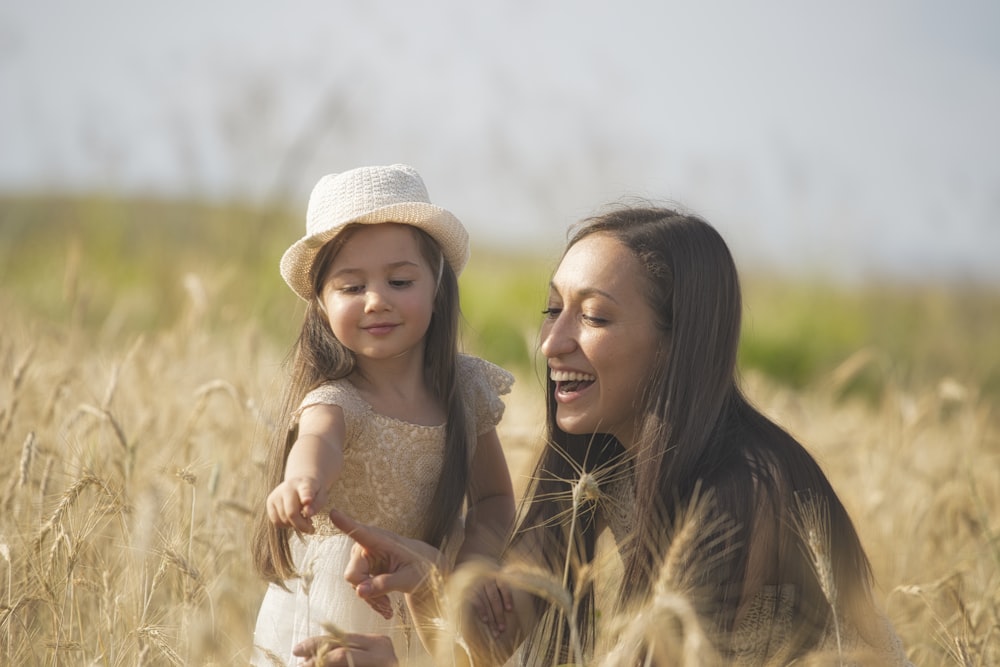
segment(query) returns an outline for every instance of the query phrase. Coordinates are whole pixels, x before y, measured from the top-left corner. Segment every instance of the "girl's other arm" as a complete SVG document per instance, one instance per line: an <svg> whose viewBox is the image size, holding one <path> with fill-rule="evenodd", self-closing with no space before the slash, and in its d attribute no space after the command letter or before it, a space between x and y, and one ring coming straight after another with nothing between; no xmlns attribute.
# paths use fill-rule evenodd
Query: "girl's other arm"
<svg viewBox="0 0 1000 667"><path fill-rule="evenodd" d="M343 443L346 432L343 413L339 406L321 404L308 407L300 415L298 436L289 451L285 464L284 481L269 494L266 503L268 515L271 521L280 526L289 526L306 533L313 533L311 517L326 504L329 489L341 472L343 464Z"/></svg>
<svg viewBox="0 0 1000 667"><path fill-rule="evenodd" d="M515 514L515 507L512 483L504 454L495 428L480 436L470 471L469 509L466 516L464 540L455 563L460 563L471 558L486 558L495 562L505 546L513 525Z"/></svg>
<svg viewBox="0 0 1000 667"><path fill-rule="evenodd" d="M512 484L502 448L495 428L479 437L470 473L469 507L465 521L465 533L462 545L456 557L456 566L469 562L477 561L496 568L513 526L515 509ZM506 629L505 617L514 607L508 586L488 578L478 589L473 599L476 616L497 635Z"/></svg>

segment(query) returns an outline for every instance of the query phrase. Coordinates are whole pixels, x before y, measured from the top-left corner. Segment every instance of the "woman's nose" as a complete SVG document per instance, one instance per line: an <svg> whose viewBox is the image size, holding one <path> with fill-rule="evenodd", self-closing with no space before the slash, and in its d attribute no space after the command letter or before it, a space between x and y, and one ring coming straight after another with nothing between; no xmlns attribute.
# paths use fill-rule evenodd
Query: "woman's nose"
<svg viewBox="0 0 1000 667"><path fill-rule="evenodd" d="M541 343L540 348L544 356L548 358L558 357L572 351L576 344L569 325L561 315L555 319L546 321L542 326L541 333Z"/></svg>

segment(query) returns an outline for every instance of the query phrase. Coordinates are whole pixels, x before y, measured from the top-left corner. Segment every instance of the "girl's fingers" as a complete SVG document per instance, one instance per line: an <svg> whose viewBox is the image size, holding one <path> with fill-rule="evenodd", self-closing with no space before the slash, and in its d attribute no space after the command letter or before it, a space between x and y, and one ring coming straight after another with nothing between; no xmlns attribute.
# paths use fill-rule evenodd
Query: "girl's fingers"
<svg viewBox="0 0 1000 667"><path fill-rule="evenodd" d="M315 498L315 494L312 482L308 480L302 480L297 484L296 491L301 509L302 513L306 516L311 516Z"/></svg>
<svg viewBox="0 0 1000 667"><path fill-rule="evenodd" d="M280 518L278 513L277 508L269 497L266 503L266 511L269 519L272 523L276 524L280 524Z"/></svg>
<svg viewBox="0 0 1000 667"><path fill-rule="evenodd" d="M284 497L283 512L286 525L290 525L300 532L311 533L313 529L312 522L302 515L302 506L296 494L289 494Z"/></svg>

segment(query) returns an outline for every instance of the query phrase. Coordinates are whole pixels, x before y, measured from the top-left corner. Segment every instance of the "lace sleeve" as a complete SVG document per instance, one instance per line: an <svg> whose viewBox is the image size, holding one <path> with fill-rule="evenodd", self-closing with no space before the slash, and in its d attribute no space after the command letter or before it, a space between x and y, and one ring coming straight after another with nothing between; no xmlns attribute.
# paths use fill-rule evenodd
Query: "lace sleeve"
<svg viewBox="0 0 1000 667"><path fill-rule="evenodd" d="M467 411L476 426L476 434L480 435L495 427L500 422L506 407L500 397L510 392L514 382L513 375L501 367L476 357L461 354L459 358L459 374Z"/></svg>
<svg viewBox="0 0 1000 667"><path fill-rule="evenodd" d="M317 405L336 405L344 411L346 433L343 446L346 450L355 439L355 426L357 422L355 416L363 412L366 405L357 394L352 385L345 380L338 380L325 383L308 392L291 417L291 426L297 425L302 412L307 408Z"/></svg>

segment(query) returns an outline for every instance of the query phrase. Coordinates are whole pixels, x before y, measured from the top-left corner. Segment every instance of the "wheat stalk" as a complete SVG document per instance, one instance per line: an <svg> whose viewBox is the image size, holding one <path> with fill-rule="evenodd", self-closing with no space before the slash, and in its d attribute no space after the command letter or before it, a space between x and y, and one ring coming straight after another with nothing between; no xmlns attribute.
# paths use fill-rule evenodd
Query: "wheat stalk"
<svg viewBox="0 0 1000 667"><path fill-rule="evenodd" d="M31 466L36 454L35 435L35 431L30 431L27 436L23 444L20 461L18 486L23 487L27 485L30 473Z"/></svg>
<svg viewBox="0 0 1000 667"><path fill-rule="evenodd" d="M170 547L163 549L162 554L166 561L182 574L185 581L190 581L194 586L194 590L189 592L185 585L185 601L191 601L195 594L204 592L205 587L201 573L189 560L182 556Z"/></svg>
<svg viewBox="0 0 1000 667"><path fill-rule="evenodd" d="M351 649L355 647L348 642L347 633L334 624L325 621L320 624L323 630L326 634L317 651L315 658L316 664L323 664L325 655L329 651L334 648L341 647L345 649L344 653L349 667L354 667L354 662Z"/></svg>
<svg viewBox="0 0 1000 667"><path fill-rule="evenodd" d="M831 611L838 654L842 656L843 650L839 617L838 590L833 572L832 555L830 540L829 511L824 499L811 497L796 492L795 512L793 518L793 523L803 542L808 559Z"/></svg>
<svg viewBox="0 0 1000 667"><path fill-rule="evenodd" d="M703 627L698 607L712 579L711 572L729 556L738 545L732 541L738 530L730 519L713 511L714 499L711 493L701 491L701 484L696 484L690 501L678 514L664 543L653 542L643 546L655 553L663 553L650 596L640 603L616 611L612 625L618 640L602 662L602 666L642 664L672 664L695 665L721 664L721 659L716 653Z"/></svg>
<svg viewBox="0 0 1000 667"><path fill-rule="evenodd" d="M140 625L144 625L148 614L153 597L166 574L168 564L168 560L165 556L161 555L158 567L144 596L144 600L142 610L140 616Z"/></svg>
<svg viewBox="0 0 1000 667"><path fill-rule="evenodd" d="M91 486L95 486L108 497L113 499L115 495L102 480L92 473L84 473L69 487L65 490L55 509L42 526L35 540L36 550L40 547L41 543L47 535L56 525L61 523L63 517L66 513L77 501L84 490Z"/></svg>
<svg viewBox="0 0 1000 667"><path fill-rule="evenodd" d="M9 615L13 609L12 590L13 592L13 577L12 579L13 566L10 548L6 542L0 542L0 552L7 564L8 577L7 578L7 606L8 616L4 619L6 627L6 645L7 663L11 665L11 649L12 645L11 636L11 624L9 620Z"/></svg>
<svg viewBox="0 0 1000 667"><path fill-rule="evenodd" d="M26 371L35 353L36 346L33 343L27 350L20 360L15 366L12 372L11 383L12 393L16 395L24 379Z"/></svg>
<svg viewBox="0 0 1000 667"><path fill-rule="evenodd" d="M180 666L186 663L171 645L169 640L164 634L160 626L142 626L136 629L136 636L141 640L147 640L172 664Z"/></svg>

